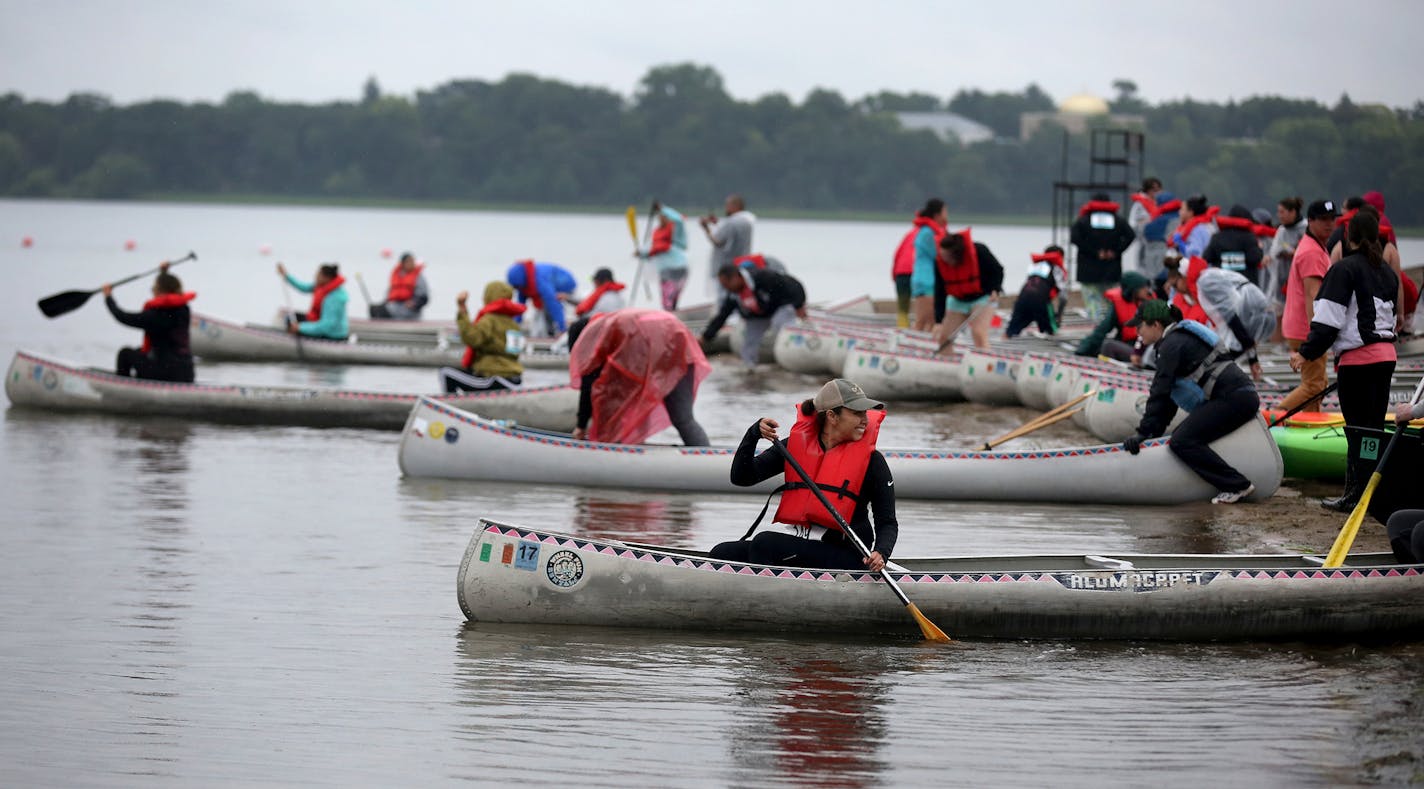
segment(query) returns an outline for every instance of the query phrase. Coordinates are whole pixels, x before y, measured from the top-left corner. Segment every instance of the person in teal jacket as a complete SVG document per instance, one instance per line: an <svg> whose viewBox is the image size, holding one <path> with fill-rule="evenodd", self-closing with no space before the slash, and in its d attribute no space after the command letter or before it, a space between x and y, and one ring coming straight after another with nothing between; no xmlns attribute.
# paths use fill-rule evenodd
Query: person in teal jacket
<svg viewBox="0 0 1424 789"><path fill-rule="evenodd" d="M313 297L309 311L288 316L288 333L317 338L345 340L349 333L347 310L348 296L343 286L345 281L335 263L322 264L318 269L314 283L302 282L288 273L283 264L279 262L276 271L294 288L304 293L311 293Z"/></svg>

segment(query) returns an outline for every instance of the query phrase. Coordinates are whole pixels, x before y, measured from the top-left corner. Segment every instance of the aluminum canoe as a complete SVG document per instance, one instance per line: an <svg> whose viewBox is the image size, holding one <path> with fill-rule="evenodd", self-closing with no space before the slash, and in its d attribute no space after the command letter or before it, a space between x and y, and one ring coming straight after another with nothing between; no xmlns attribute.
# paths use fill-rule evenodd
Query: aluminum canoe
<svg viewBox="0 0 1424 789"><path fill-rule="evenodd" d="M399 464L406 476L575 485L604 488L712 492L767 492L779 482L771 479L753 488L738 488L730 482L730 464L736 448L609 444L577 440L565 435L500 424L427 397L413 407L399 446ZM1025 501L1136 504L1172 504L1208 500L1217 492L1171 454L1164 438L1145 443L1139 456L1130 455L1116 445L1058 449L983 452L962 450L881 448L894 477L897 497L911 499ZM1253 501L1270 497L1282 479L1281 457L1262 420L1257 419L1211 445L1257 486Z"/></svg>
<svg viewBox="0 0 1424 789"><path fill-rule="evenodd" d="M168 416L225 423L367 428L400 430L421 394L377 392L308 387L161 382L123 377L20 350L15 356L5 377L5 391L13 406L52 411ZM435 400L488 416L552 430L571 430L575 423L578 391L563 385L474 394L430 396Z"/></svg>
<svg viewBox="0 0 1424 789"><path fill-rule="evenodd" d="M1169 640L1173 641L1415 639L1424 635L1424 565L1397 565L1389 554L1351 554L1341 568L1324 569L1320 557L1307 555L1167 555L1113 554L894 559L906 570L891 574L920 611L953 638ZM699 552L580 537L482 519L467 547L457 575L457 599L466 617L473 622L742 631L792 631L809 634L890 634L919 637L915 622L878 576L867 572L767 567L714 560Z"/></svg>

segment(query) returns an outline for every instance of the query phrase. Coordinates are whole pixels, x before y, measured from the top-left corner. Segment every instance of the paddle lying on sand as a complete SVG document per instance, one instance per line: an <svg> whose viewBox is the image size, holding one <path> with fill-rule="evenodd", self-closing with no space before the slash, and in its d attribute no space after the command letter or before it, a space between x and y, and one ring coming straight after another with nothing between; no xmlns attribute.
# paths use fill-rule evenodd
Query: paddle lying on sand
<svg viewBox="0 0 1424 789"><path fill-rule="evenodd" d="M38 306L44 315L51 318L73 311L84 305L88 299L103 290L101 288L92 290L74 290L62 292L45 298L38 301ZM161 266L156 268L112 282L111 287L119 286L162 270ZM170 267L191 260L197 260L197 255L190 251L187 255L176 260L168 261L163 265Z"/></svg>
<svg viewBox="0 0 1424 789"><path fill-rule="evenodd" d="M791 454L782 441L779 439L773 442L783 456L820 502L834 518L845 536L851 540L862 555L869 559L870 551L826 498L824 494ZM952 640L923 614L909 599L885 570L881 570L878 574L906 607L914 618L926 640L946 643Z"/></svg>
<svg viewBox="0 0 1424 789"><path fill-rule="evenodd" d="M1269 427L1274 427L1283 424L1288 418L1305 409L1309 405L1323 401L1323 398L1335 390L1338 386L1338 381L1330 384L1315 397L1291 409L1279 417L1269 422Z"/></svg>
<svg viewBox="0 0 1424 789"><path fill-rule="evenodd" d="M1395 430L1369 479L1365 489L1331 548L1323 564L1327 568L1339 567L1346 557L1368 510L1373 494L1382 478L1382 472L1398 439L1404 431L1404 425L1398 425ZM1410 400L1411 405L1417 403L1424 389L1424 378L1421 379Z"/></svg>
<svg viewBox="0 0 1424 789"><path fill-rule="evenodd" d="M1095 394L1097 390L1091 390L1081 394L1068 402L1030 420L1019 427L999 437L985 442L981 447L981 451L988 451L1001 444L1068 418L1078 412L1082 408L1073 408Z"/></svg>

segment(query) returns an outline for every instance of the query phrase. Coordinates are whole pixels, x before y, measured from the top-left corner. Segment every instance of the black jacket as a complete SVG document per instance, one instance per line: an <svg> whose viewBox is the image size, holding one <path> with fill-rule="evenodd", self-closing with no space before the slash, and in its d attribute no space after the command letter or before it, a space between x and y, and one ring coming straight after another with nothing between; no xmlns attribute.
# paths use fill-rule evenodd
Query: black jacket
<svg viewBox="0 0 1424 789"><path fill-rule="evenodd" d="M1214 349L1190 331L1179 330L1168 333L1156 345L1156 368L1143 416L1137 429L1138 434L1150 438L1162 436L1176 414L1178 407L1170 395L1177 379L1186 377L1202 364ZM1251 380L1240 368L1232 364L1218 378L1209 398L1214 399L1244 387L1253 387Z"/></svg>
<svg viewBox="0 0 1424 789"><path fill-rule="evenodd" d="M704 339L713 339L734 310L744 318L769 318L782 306L788 305L800 310L806 302L805 292L800 282L791 276L764 269L759 269L749 273L754 294L761 314L749 314L742 306L737 294L728 293L721 302L718 312L709 323L703 333ZM744 278L749 275L743 270Z"/></svg>
<svg viewBox="0 0 1424 789"><path fill-rule="evenodd" d="M1070 241L1077 248L1076 267L1076 281L1083 283L1115 283L1121 278L1121 255L1134 241L1136 234L1120 215L1112 214L1113 222L1111 228L1093 228L1092 219L1095 214L1107 212L1093 212L1079 217L1072 225L1070 231ZM1108 252L1106 256L1100 258L1100 252Z"/></svg>
<svg viewBox="0 0 1424 789"><path fill-rule="evenodd" d="M882 454L877 450L871 454L858 501L849 524L865 545L872 551L879 551L883 558L889 560L898 538L898 524L896 515L893 479L887 463ZM729 480L735 485L746 488L785 473L787 465L779 450L773 447L755 455L755 448L760 437L759 420L747 430L733 458ZM875 514L874 524L872 528L869 512L872 508Z"/></svg>
<svg viewBox="0 0 1424 789"><path fill-rule="evenodd" d="M1315 312L1309 335L1298 351L1305 359L1315 360L1333 347L1342 352L1377 342L1393 342L1399 283L1397 275L1387 263L1372 267L1364 253L1354 253L1329 266L1314 304ZM1352 305L1357 310L1354 322L1347 320Z"/></svg>
<svg viewBox="0 0 1424 789"><path fill-rule="evenodd" d="M110 296L105 303L112 315L122 324L143 330L150 343L148 355L154 362L156 375L152 379L177 382L192 382L194 378L194 367L189 334L191 314L187 305L162 309L146 309L137 313L125 312Z"/></svg>
<svg viewBox="0 0 1424 789"><path fill-rule="evenodd" d="M1212 236L1202 255L1209 265L1238 273L1244 276L1253 284L1258 284L1258 274L1264 254L1256 237L1251 231L1238 228L1226 228L1219 231Z"/></svg>

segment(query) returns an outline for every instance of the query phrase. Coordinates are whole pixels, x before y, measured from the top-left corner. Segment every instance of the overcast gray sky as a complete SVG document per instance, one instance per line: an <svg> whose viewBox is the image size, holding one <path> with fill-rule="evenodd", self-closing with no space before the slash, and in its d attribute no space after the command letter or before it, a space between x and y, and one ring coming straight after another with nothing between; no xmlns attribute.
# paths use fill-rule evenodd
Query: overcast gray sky
<svg viewBox="0 0 1424 789"><path fill-rule="evenodd" d="M585 2L365 0L0 0L0 93L17 92L30 99L59 100L78 90L102 93L122 104L153 98L217 101L233 90L253 90L269 99L314 102L356 98L367 76L375 76L385 92L411 95L458 78L498 80L515 71L632 94L640 77L653 65L690 61L716 68L732 95L745 99L780 91L799 101L813 88L825 86L852 100L883 89L948 96L962 88L1017 91L1034 81L1058 100L1083 90L1109 98L1115 78L1131 78L1152 103L1188 96L1213 102L1264 94L1316 99L1332 104L1345 92L1354 100L1408 108L1424 97L1423 1L1385 0L1362 4L1297 0L1283 2L1004 0L988 2L744 2Z"/></svg>

